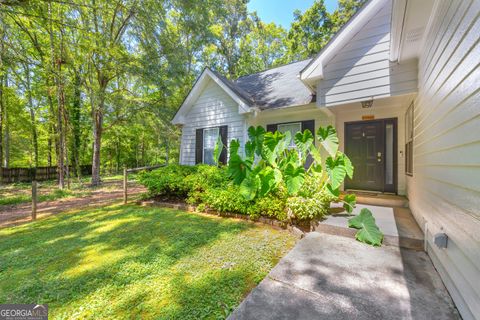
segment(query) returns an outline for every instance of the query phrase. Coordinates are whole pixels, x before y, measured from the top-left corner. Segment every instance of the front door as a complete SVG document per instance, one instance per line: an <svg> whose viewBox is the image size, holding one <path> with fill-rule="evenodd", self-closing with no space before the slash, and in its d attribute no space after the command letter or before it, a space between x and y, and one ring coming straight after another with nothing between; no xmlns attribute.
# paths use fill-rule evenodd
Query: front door
<svg viewBox="0 0 480 320"><path fill-rule="evenodd" d="M347 179L345 183L345 189L367 190L385 192L396 192L396 172L395 168L396 144L396 119L388 119L384 120L375 120L345 123L345 151L347 155L351 160L355 168L353 179Z"/></svg>

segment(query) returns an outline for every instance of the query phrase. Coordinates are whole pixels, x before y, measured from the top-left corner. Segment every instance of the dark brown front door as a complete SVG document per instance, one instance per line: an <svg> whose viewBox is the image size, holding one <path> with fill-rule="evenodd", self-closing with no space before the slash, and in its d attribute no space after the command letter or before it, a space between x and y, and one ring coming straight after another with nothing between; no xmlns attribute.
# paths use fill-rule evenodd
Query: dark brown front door
<svg viewBox="0 0 480 320"><path fill-rule="evenodd" d="M386 120L378 120L355 122L345 124L345 151L347 155L351 160L354 166L354 175L353 179L347 179L345 183L345 189L367 190L385 192L396 192L394 172L395 165L396 133L396 119L388 119Z"/></svg>

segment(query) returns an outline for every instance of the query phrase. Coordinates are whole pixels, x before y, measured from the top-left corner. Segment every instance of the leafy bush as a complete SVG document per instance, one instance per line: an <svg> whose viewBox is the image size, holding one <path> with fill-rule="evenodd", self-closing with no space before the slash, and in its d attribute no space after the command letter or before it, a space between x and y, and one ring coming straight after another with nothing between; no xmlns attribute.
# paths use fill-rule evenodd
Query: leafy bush
<svg viewBox="0 0 480 320"><path fill-rule="evenodd" d="M353 176L353 167L348 157L338 150L338 138L333 127L320 128L315 134L319 143L318 149L314 143L314 135L308 130L296 133L293 139L297 149L289 149L292 138L290 133L269 132L260 126L248 128L249 141L244 145L244 153L240 152L240 144L238 140L232 140L230 144L228 167L223 167L204 165L190 166L172 165L139 175L140 182L146 185L151 195L166 195L180 197L190 203L221 212L228 212L249 215L253 218L264 216L273 217L282 221L289 219L308 220L321 218L329 212L331 201L343 201L346 211L351 212L355 203L355 195L347 195L341 199L339 189L345 178ZM224 147L219 139L215 148L216 160ZM313 160L309 168L305 166L308 156ZM322 160L320 147L328 156Z"/></svg>
<svg viewBox="0 0 480 320"><path fill-rule="evenodd" d="M139 182L145 186L148 190L150 195L155 196L160 196L164 195L180 197L186 197L190 191L188 183L186 183L186 177L196 172L198 168L195 166L188 166L173 164L168 166L157 169L150 172L141 172L139 175Z"/></svg>
<svg viewBox="0 0 480 320"><path fill-rule="evenodd" d="M244 146L244 157L239 153L240 145L239 140L232 140L230 144L230 157L228 167L228 172L246 200L255 201L267 197L278 190L281 186L285 186L287 192L290 197L286 207L302 210L294 216L300 219L312 219L322 217L328 210L331 201L338 201L340 193L339 189L346 176L353 178L353 167L349 158L338 150L338 139L335 129L331 126L319 128L316 135L320 145L318 149L314 143L314 135L308 130L296 133L293 139L297 149L289 149L292 138L290 133L266 132L262 126L248 128L249 141ZM354 209L355 195L343 197L344 207L349 213ZM320 147L329 155L322 161ZM308 156L314 161L305 169Z"/></svg>
<svg viewBox="0 0 480 320"><path fill-rule="evenodd" d="M286 203L286 198L282 197L278 197L277 195L270 195L265 197L257 199L253 208L253 212L250 215L255 218L261 216L265 216L269 217L274 218L281 221L286 221L288 217L287 218Z"/></svg>
<svg viewBox="0 0 480 320"><path fill-rule="evenodd" d="M228 187L223 189L215 188L207 189L201 197L201 202L207 207L222 213L228 212L248 215L253 212L251 210L253 203L245 199L239 193L239 187L234 185L229 185Z"/></svg>
<svg viewBox="0 0 480 320"><path fill-rule="evenodd" d="M288 216L295 219L302 220L322 219L329 211L330 203L331 196L326 193L320 193L313 197L303 197L299 196L293 197L288 198L286 205L288 212Z"/></svg>
<svg viewBox="0 0 480 320"><path fill-rule="evenodd" d="M203 194L210 189L223 189L227 187L231 182L228 176L226 168L201 164L196 166L197 170L193 173L185 177L184 182L188 191L187 203L196 204L202 201Z"/></svg>

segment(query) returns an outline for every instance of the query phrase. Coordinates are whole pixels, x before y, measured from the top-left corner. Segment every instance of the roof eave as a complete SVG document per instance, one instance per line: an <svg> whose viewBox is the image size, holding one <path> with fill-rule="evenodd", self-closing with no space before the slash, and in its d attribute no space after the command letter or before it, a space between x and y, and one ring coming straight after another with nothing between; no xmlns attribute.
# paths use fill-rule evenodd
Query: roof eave
<svg viewBox="0 0 480 320"><path fill-rule="evenodd" d="M300 78L303 82L308 83L315 82L323 78L323 70L325 66L341 49L363 26L367 21L371 19L378 10L378 8L384 5L388 0L370 0L338 31L320 52L300 73Z"/></svg>

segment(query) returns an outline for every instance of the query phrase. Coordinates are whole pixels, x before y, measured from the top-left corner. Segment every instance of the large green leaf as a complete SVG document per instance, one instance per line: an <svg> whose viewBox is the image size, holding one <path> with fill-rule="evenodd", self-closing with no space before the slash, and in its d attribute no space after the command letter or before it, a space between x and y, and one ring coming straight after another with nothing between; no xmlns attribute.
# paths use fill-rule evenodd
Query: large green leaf
<svg viewBox="0 0 480 320"><path fill-rule="evenodd" d="M261 155L262 147L263 142L265 133L266 133L265 129L261 126L257 126L256 128L252 126L251 125L248 129L248 135L251 142L254 150L257 155L259 156Z"/></svg>
<svg viewBox="0 0 480 320"><path fill-rule="evenodd" d="M340 192L339 188L332 188L331 184L326 184L326 189L330 195L335 196L333 197L338 197L340 196Z"/></svg>
<svg viewBox="0 0 480 320"><path fill-rule="evenodd" d="M359 230L356 234L356 240L375 246L381 246L383 239L383 234L378 227L375 222L375 220L370 210L365 208L361 210L359 215L355 217L348 220L349 227L359 229Z"/></svg>
<svg viewBox="0 0 480 320"><path fill-rule="evenodd" d="M260 177L256 171L252 171L247 174L245 178L240 185L240 194L247 200L254 200L261 186L261 182Z"/></svg>
<svg viewBox="0 0 480 320"><path fill-rule="evenodd" d="M259 175L261 183L260 192L260 196L263 197L270 193L271 191L275 189L277 185L277 181L275 177L275 170L270 167L264 167L259 173Z"/></svg>
<svg viewBox="0 0 480 320"><path fill-rule="evenodd" d="M235 139L230 142L230 153L228 167L228 173L233 180L236 185L240 185L246 176L247 172L251 171L251 168L253 161L248 159L244 160L242 158L238 153L240 145L238 140Z"/></svg>
<svg viewBox="0 0 480 320"><path fill-rule="evenodd" d="M343 199L343 208L349 213L351 213L355 207L356 203L356 198L355 194L346 194Z"/></svg>
<svg viewBox="0 0 480 320"><path fill-rule="evenodd" d="M232 139L230 143L230 147L229 150L230 155L234 154L238 154L238 151L240 147L240 143L238 139Z"/></svg>
<svg viewBox="0 0 480 320"><path fill-rule="evenodd" d="M330 125L325 128L324 127L320 127L317 132L317 138L321 144L331 157L335 157L336 154L338 150L339 141L336 132L335 128L334 128Z"/></svg>
<svg viewBox="0 0 480 320"><path fill-rule="evenodd" d="M228 172L229 176L233 179L233 182L237 185L241 184L241 182L245 179L246 175L249 170L249 163L243 160L238 154L230 155L230 156L228 168Z"/></svg>
<svg viewBox="0 0 480 320"><path fill-rule="evenodd" d="M322 162L320 153L316 146L313 144L312 144L309 149L309 152L313 159L316 165L321 165Z"/></svg>
<svg viewBox="0 0 480 320"><path fill-rule="evenodd" d="M311 146L312 146L314 139L313 135L310 130L306 129L303 133L301 132L297 132L294 137L294 141L298 151L300 152L300 155L303 162L306 159Z"/></svg>
<svg viewBox="0 0 480 320"><path fill-rule="evenodd" d="M304 182L305 178L305 169L301 166L296 166L292 163L289 163L286 167L283 173L284 178L288 193L291 195L295 195L301 188Z"/></svg>
<svg viewBox="0 0 480 320"><path fill-rule="evenodd" d="M344 154L342 154L345 167L346 173L347 176L351 179L353 179L354 168L352 163L350 159Z"/></svg>
<svg viewBox="0 0 480 320"><path fill-rule="evenodd" d="M262 156L272 167L277 167L276 161L280 153L283 148L284 143L280 144L285 137L285 135L277 131L275 133L269 132L265 133L263 145L262 150Z"/></svg>
<svg viewBox="0 0 480 320"><path fill-rule="evenodd" d="M256 147L254 143L251 141L247 141L247 143L245 145L245 153L246 157L253 160L255 156L255 151Z"/></svg>
<svg viewBox="0 0 480 320"><path fill-rule="evenodd" d="M213 157L215 164L217 164L218 166L220 156L222 151L224 147L224 145L222 141L220 134L217 139L216 143L214 147Z"/></svg>
<svg viewBox="0 0 480 320"><path fill-rule="evenodd" d="M326 170L328 174L330 183L332 188L335 189L339 188L345 179L346 171L343 159L342 157L338 157L334 159L332 157L328 157L325 162Z"/></svg>

